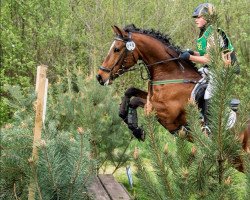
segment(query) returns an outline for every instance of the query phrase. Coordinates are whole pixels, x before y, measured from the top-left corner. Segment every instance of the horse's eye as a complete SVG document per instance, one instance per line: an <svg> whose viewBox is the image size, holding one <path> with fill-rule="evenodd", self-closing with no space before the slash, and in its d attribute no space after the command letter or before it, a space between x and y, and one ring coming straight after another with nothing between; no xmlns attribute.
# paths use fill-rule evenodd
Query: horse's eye
<svg viewBox="0 0 250 200"><path fill-rule="evenodd" d="M119 52L120 50L121 49L115 48L114 47L114 52Z"/></svg>

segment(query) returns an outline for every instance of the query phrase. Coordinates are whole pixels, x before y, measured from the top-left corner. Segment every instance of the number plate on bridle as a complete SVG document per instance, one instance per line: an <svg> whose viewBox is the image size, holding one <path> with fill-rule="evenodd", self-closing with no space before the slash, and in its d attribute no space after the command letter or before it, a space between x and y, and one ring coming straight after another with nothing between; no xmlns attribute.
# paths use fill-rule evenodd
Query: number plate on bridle
<svg viewBox="0 0 250 200"><path fill-rule="evenodd" d="M127 50L132 51L134 50L136 45L135 44L133 41L128 41L130 42L126 42L126 46Z"/></svg>

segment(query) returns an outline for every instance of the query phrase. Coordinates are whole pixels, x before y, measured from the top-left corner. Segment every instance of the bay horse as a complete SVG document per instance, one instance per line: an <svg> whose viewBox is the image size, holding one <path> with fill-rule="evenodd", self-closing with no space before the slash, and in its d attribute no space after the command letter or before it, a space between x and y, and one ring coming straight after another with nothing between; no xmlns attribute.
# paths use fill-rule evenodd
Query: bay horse
<svg viewBox="0 0 250 200"><path fill-rule="evenodd" d="M142 61L146 67L149 77L148 92L135 88L130 88L126 91L121 104L119 114L132 132L134 136L140 140L145 140L145 134L142 128L138 127L137 112L137 107L145 107L147 112L155 111L159 122L163 126L172 133L180 129L181 127L186 125L185 108L197 81L201 80L201 75L191 62L179 60L179 56L181 52L180 48L172 44L169 37L153 30L144 30L137 28L132 24L127 26L123 30L116 26L112 26L114 32L116 36L111 46L107 56L98 71L96 77L101 85L110 85L118 77L122 74L133 69L138 60ZM250 133L250 123L248 123L248 127L240 136L242 146L245 151L249 151L250 141L249 143ZM201 96L200 107L202 107L203 96Z"/></svg>

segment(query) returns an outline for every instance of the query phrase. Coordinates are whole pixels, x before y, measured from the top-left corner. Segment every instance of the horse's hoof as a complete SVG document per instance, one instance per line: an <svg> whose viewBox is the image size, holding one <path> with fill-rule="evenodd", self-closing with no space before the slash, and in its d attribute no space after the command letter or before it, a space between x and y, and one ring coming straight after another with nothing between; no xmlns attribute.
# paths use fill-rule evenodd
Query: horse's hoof
<svg viewBox="0 0 250 200"><path fill-rule="evenodd" d="M137 128L133 130L133 135L140 141L145 141L145 134L144 130L140 128Z"/></svg>

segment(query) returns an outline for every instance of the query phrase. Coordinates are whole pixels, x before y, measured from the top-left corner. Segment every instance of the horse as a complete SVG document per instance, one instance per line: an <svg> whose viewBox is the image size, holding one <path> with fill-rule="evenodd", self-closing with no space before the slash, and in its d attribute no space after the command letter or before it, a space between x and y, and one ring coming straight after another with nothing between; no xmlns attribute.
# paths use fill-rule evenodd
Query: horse
<svg viewBox="0 0 250 200"><path fill-rule="evenodd" d="M112 26L114 34L116 35L108 53L97 73L96 78L101 85L108 85L112 84L114 80L124 73L130 71L139 60L143 62L149 75L148 91L143 91L134 87L127 89L120 105L119 115L125 121L135 137L143 141L145 140L145 134L143 129L138 126L137 111L135 110L139 107L145 108L147 114L154 110L160 124L167 129L170 133L174 133L187 124L185 108L191 96L191 94L197 82L202 78L196 67L190 62L185 61L178 59L181 53L181 49L173 44L168 36L154 30L145 30L137 28L133 24L126 26L123 30L116 26ZM245 151L249 151L250 141L250 121L246 130L241 133L240 140ZM199 106L203 108L203 96L200 94ZM243 166L241 165L239 170L243 172Z"/></svg>

